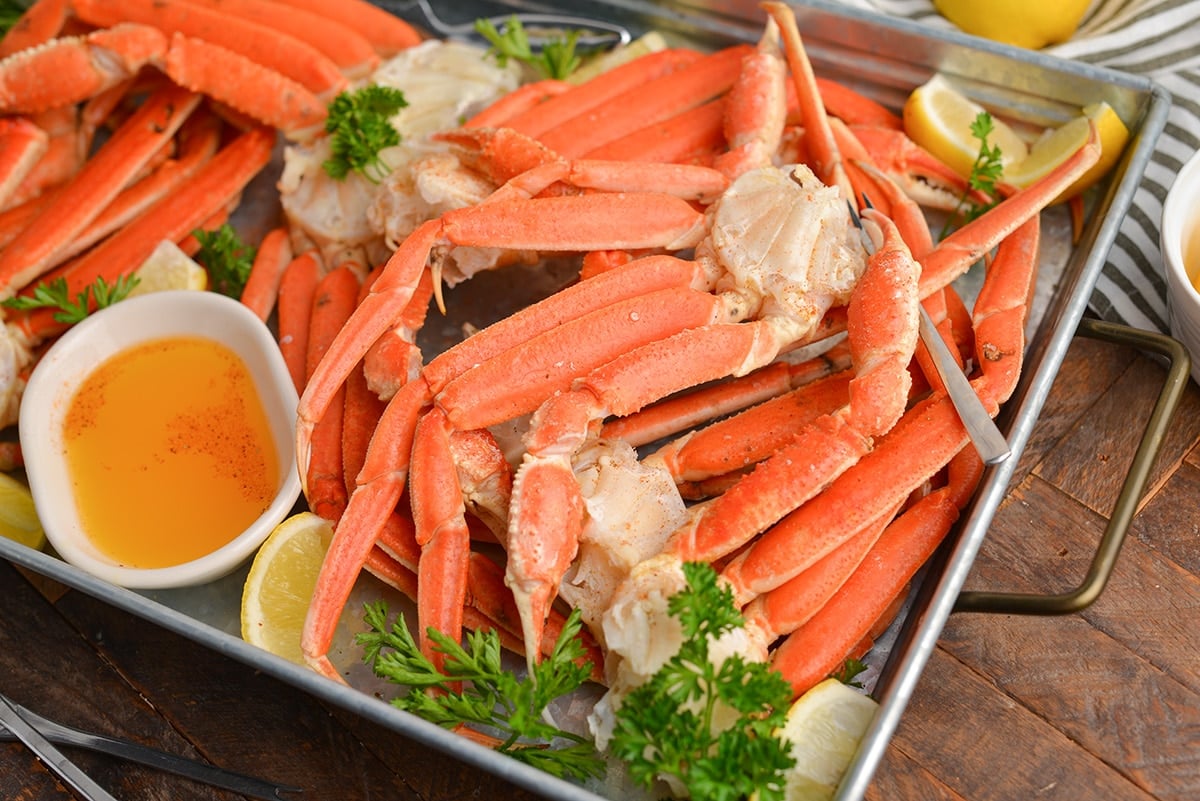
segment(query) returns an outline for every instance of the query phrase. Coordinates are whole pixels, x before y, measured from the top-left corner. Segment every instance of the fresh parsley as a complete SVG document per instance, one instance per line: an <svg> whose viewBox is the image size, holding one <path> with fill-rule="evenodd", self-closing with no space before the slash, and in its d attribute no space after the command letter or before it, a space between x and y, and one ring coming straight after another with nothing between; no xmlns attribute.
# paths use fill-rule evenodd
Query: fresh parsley
<svg viewBox="0 0 1200 801"><path fill-rule="evenodd" d="M861 688L863 687L862 683L857 680L857 676L867 670L867 665L860 660L852 657L846 660L838 671L831 675L842 683L852 687Z"/></svg>
<svg viewBox="0 0 1200 801"><path fill-rule="evenodd" d="M501 648L496 631L468 633L464 645L431 628L426 632L446 659L442 673L421 653L401 615L389 627L386 603L367 604L364 619L370 630L356 635L356 642L365 648L364 660L378 676L409 687L408 693L390 703L449 729L464 724L498 738L497 750L559 777L583 778L602 775L603 764L590 741L547 723L542 714L552 700L579 688L591 676L591 663L583 659L586 653L578 638L582 626L578 611L571 613L550 654L534 667L532 675L521 681L501 665ZM551 747L555 741L566 741L567 745Z"/></svg>
<svg viewBox="0 0 1200 801"><path fill-rule="evenodd" d="M980 216L995 205L998 201L996 184L1003 176L1002 154L999 146L989 144L988 139L994 131L994 121L988 111L982 111L975 117L970 126L971 135L980 142L980 148L967 179L968 188L959 199L955 209L947 220L939 238L944 237L953 224L964 224ZM989 203L978 203L971 199L971 191L981 192L994 199Z"/></svg>
<svg viewBox="0 0 1200 801"><path fill-rule="evenodd" d="M683 564L687 587L669 599L668 611L682 623L683 641L679 651L650 680L627 695L618 710L611 751L629 764L630 775L636 782L650 788L659 776L673 777L682 784L693 801L733 801L756 793L759 801L777 801L784 797L784 773L794 762L788 742L774 735L784 724L791 701L791 688L781 675L762 663L746 662L738 653L724 660L719 667L710 662L710 641L745 624L729 588L721 584L712 567L701 563ZM737 719L722 731L714 732L713 723L720 704L737 712Z"/></svg>
<svg viewBox="0 0 1200 801"><path fill-rule="evenodd" d="M207 269L211 286L217 292L236 299L240 297L250 274L256 250L242 241L236 231L226 222L213 232L197 228L191 233L201 245L195 259Z"/></svg>
<svg viewBox="0 0 1200 801"><path fill-rule="evenodd" d="M78 323L93 311L109 306L125 298L140 280L134 275L122 275L113 284L109 284L102 276L97 278L93 284L85 287L72 298L65 277L59 277L50 282L37 285L30 296L18 296L4 300L0 305L19 310L30 310L40 308L50 308L59 310L52 316L55 321L70 324Z"/></svg>
<svg viewBox="0 0 1200 801"><path fill-rule="evenodd" d="M536 54L532 48L527 34L519 19L515 15L505 22L502 30L497 28L491 20L482 18L476 20L475 29L492 44L488 52L502 68L510 58L530 66L544 78L564 80L580 66L581 60L575 49L580 34L579 30L567 30L562 38L548 40Z"/></svg>
<svg viewBox="0 0 1200 801"><path fill-rule="evenodd" d="M330 134L331 157L324 162L323 167L331 177L341 181L353 170L376 184L389 173L389 168L380 156L381 150L400 144L400 134L391 122L391 117L407 105L403 93L396 88L377 85L368 85L361 88L342 92L330 104L324 130Z"/></svg>

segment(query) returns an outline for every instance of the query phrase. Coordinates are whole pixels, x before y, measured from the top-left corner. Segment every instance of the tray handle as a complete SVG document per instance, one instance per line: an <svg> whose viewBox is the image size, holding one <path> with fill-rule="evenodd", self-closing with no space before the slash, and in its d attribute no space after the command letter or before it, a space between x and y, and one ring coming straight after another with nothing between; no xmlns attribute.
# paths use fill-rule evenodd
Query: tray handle
<svg viewBox="0 0 1200 801"><path fill-rule="evenodd" d="M982 591L964 591L959 594L952 611L1039 615L1071 614L1083 610L1097 599L1107 583L1168 428L1189 379L1190 357L1182 343L1170 337L1092 318L1082 318L1077 329L1077 335L1135 347L1162 355L1169 361L1169 369L1157 401L1150 416L1134 459L1084 580L1072 591L1056 594L1014 593Z"/></svg>

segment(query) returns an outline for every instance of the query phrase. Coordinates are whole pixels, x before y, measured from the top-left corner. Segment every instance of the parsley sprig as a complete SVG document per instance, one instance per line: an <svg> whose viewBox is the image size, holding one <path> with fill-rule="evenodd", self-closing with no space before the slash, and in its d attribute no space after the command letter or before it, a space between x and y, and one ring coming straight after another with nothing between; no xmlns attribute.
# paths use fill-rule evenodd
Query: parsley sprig
<svg viewBox="0 0 1200 801"><path fill-rule="evenodd" d="M240 297L250 274L256 252L255 248L243 242L231 225L225 223L212 232L197 228L192 233L201 246L195 260L207 269L211 286L217 292L236 299Z"/></svg>
<svg viewBox="0 0 1200 801"><path fill-rule="evenodd" d="M846 659L842 666L836 671L831 676L844 684L861 689L864 685L857 679L858 675L867 670L867 665L859 659L852 657Z"/></svg>
<svg viewBox="0 0 1200 801"><path fill-rule="evenodd" d="M637 782L649 788L660 775L673 777L683 784L693 801L735 801L756 792L759 801L777 801L784 797L784 772L794 763L789 743L773 734L784 724L791 699L791 688L781 675L762 663L747 662L737 653L724 660L719 667L710 662L710 641L744 624L731 590L720 583L712 567L697 562L682 565L688 587L667 600L669 612L679 619L684 634L680 650L649 681L632 691L618 709L611 751L629 763L630 776ZM719 704L732 708L739 716L731 725L716 733L712 726Z"/></svg>
<svg viewBox="0 0 1200 801"><path fill-rule="evenodd" d="M391 122L391 117L407 105L403 93L394 87L368 85L355 90L347 90L337 95L329 106L325 129L330 135L331 157L323 163L325 172L340 181L353 170L376 184L389 173L389 167L380 156L382 150L400 144L400 134Z"/></svg>
<svg viewBox="0 0 1200 801"><path fill-rule="evenodd" d="M364 619L371 630L355 636L365 650L364 660L379 676L410 688L408 694L393 700L392 704L449 729L464 723L499 737L498 750L559 777L583 778L602 775L602 763L589 740L558 728L543 719L543 712L553 699L578 689L591 676L591 663L583 660L585 652L578 636L582 627L578 611L572 613L557 640L552 653L535 666L532 675L522 680L501 665L501 648L496 631L468 633L465 646L430 627L427 634L446 657L442 673L421 652L401 616L389 627L386 603L367 604ZM566 741L568 745L550 747L556 741Z"/></svg>
<svg viewBox="0 0 1200 801"><path fill-rule="evenodd" d="M134 275L123 275L110 285L101 275L92 284L85 287L72 298L65 277L59 277L50 282L35 286L30 296L17 296L4 300L0 305L17 310L31 310L39 308L57 309L53 316L54 321L69 324L78 323L94 311L111 305L125 298L140 280Z"/></svg>
<svg viewBox="0 0 1200 801"><path fill-rule="evenodd" d="M564 80L580 66L581 60L575 49L580 33L577 29L565 31L564 37L549 40L535 54L526 32L518 17L513 16L505 22L502 29L498 29L490 19L482 18L475 20L475 29L492 44L488 52L502 68L510 58L530 66L543 78Z"/></svg>
<svg viewBox="0 0 1200 801"><path fill-rule="evenodd" d="M967 179L968 188L959 199L957 204L944 226L939 238L943 238L953 224L962 225L980 216L998 202L996 183L1003 177L1002 155L1000 146L989 144L988 139L994 130L994 121L988 111L982 111L976 115L970 126L971 135L980 142L980 147ZM981 192L994 199L989 203L980 203L972 200L971 191Z"/></svg>

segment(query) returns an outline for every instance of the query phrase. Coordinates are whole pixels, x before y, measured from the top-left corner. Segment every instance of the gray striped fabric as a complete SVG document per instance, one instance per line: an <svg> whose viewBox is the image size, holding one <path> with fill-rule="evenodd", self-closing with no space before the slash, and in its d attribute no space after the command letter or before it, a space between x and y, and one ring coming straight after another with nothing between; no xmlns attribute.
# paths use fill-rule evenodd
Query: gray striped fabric
<svg viewBox="0 0 1200 801"><path fill-rule="evenodd" d="M1159 247L1158 230L1163 201L1173 179L1187 159L1200 147L1200 0L1094 0L1077 32L1071 41L1045 49L1048 53L1149 77L1171 93L1173 101L1168 121L1105 266L1089 302L1094 312L1103 318L1150 330L1168 332L1165 287ZM930 0L841 0L843 4L906 18L947 30L954 27L936 12Z"/></svg>

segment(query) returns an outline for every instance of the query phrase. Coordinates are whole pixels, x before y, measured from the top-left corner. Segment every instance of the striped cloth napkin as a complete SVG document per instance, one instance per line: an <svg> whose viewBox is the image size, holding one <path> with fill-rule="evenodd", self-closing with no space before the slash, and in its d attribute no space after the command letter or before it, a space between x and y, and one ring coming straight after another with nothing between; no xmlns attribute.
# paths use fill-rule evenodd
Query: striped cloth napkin
<svg viewBox="0 0 1200 801"><path fill-rule="evenodd" d="M1170 93L1173 100L1166 125L1157 142L1155 150L1090 299L1090 308L1101 318L1167 334L1168 330L1165 281L1159 247L1159 224L1164 198L1180 168L1200 146L1200 0L1094 0L1072 40L1046 48L1044 52L1151 78ZM839 0L842 4L905 18L944 30L955 27L936 12L930 0Z"/></svg>

